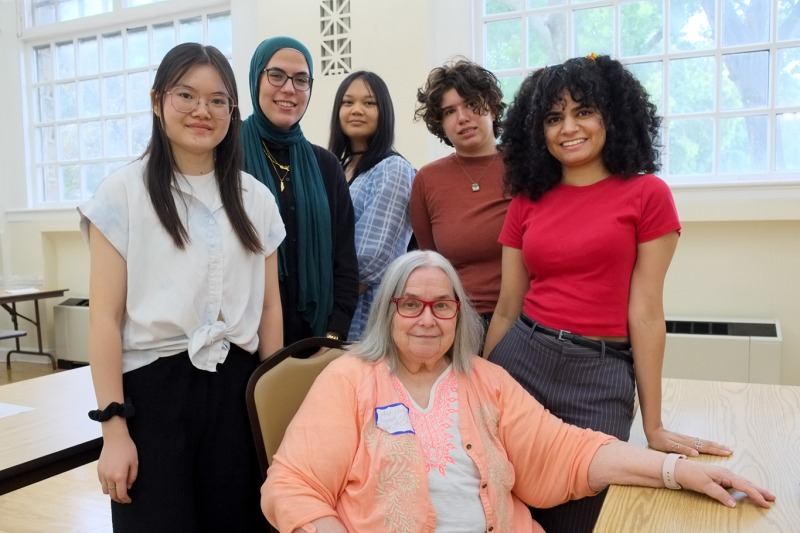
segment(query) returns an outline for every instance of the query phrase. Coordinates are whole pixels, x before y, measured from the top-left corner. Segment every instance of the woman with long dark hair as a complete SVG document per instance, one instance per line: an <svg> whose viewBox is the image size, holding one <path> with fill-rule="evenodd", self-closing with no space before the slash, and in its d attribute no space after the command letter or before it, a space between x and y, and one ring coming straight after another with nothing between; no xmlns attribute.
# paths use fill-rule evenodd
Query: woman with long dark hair
<svg viewBox="0 0 800 533"><path fill-rule="evenodd" d="M345 172L355 213L355 243L359 266L359 299L348 337L351 340L359 340L364 329L375 292L388 265L407 250L411 234L408 206L415 171L409 162L394 150L394 129L395 119L392 101L386 84L377 74L366 71L357 71L346 77L337 90L331 117L329 149L339 158Z"/></svg>
<svg viewBox="0 0 800 533"><path fill-rule="evenodd" d="M258 510L258 468L244 401L245 385L259 358L283 346L276 249L286 234L274 198L264 185L240 170L239 109L234 75L226 57L214 47L185 42L168 52L158 67L151 92L153 127L150 142L142 157L108 176L99 186L92 200L80 207L82 231L88 240L91 254L89 358L99 409L89 415L102 424L103 446L97 468L103 492L111 497L114 531L259 531L265 526Z"/></svg>

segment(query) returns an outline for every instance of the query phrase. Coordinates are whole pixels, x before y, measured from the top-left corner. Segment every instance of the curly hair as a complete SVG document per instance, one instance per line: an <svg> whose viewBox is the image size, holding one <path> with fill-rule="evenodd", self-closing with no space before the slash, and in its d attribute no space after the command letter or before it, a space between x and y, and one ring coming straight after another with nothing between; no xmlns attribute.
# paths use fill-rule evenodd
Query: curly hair
<svg viewBox="0 0 800 533"><path fill-rule="evenodd" d="M572 58L560 65L545 67L532 73L524 80L509 109L503 128L504 133L501 144L505 165L505 185L511 195L524 194L536 201L562 179L562 165L547 149L544 131L544 118L553 105L561 101L564 91L568 91L574 101L584 106L596 108L601 115L606 132L606 141L602 151L603 163L610 172L626 178L639 174L655 172L659 167L659 147L657 142L661 120L641 83L618 61L606 56Z"/></svg>
<svg viewBox="0 0 800 533"><path fill-rule="evenodd" d="M476 113L485 114L494 113L493 130L495 138L500 138L502 118L507 105L502 101L503 95L497 78L494 74L475 63L465 59L460 59L431 70L424 86L417 90L417 107L415 111L415 120L423 120L429 131L450 147L454 146L447 137L442 126L443 112L441 105L444 93L450 89L455 89L459 96L473 105Z"/></svg>

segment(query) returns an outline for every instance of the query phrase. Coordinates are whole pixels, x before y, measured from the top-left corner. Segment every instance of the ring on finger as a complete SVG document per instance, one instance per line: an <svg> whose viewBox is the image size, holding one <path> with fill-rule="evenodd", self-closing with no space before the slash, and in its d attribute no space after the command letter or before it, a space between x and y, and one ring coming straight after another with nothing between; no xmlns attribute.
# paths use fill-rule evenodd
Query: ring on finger
<svg viewBox="0 0 800 533"><path fill-rule="evenodd" d="M699 437L695 437L695 449L697 449L699 451L702 447L702 442L700 438Z"/></svg>
<svg viewBox="0 0 800 533"><path fill-rule="evenodd" d="M673 443L672 447L672 451L676 453L680 445L679 443Z"/></svg>

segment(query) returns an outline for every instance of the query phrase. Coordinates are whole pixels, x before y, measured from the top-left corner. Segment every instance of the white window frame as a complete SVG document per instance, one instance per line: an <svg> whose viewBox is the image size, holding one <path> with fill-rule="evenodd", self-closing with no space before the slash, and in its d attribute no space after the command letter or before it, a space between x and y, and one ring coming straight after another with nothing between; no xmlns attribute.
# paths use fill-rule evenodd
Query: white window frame
<svg viewBox="0 0 800 533"><path fill-rule="evenodd" d="M682 220L691 221L760 220L800 220L800 172L792 171L766 175L766 179L756 181L729 174L721 175L714 174L718 179L712 182L693 183L681 175L681 182L671 184ZM522 11L488 16L483 14L484 0L472 0L473 21L473 40L475 59L478 63L484 63L486 50L485 22L512 19L522 19L522 64L527 66L527 26L525 22L525 0L521 0ZM770 53L770 73L775 67L777 43L774 37L775 25L773 19L773 33L769 45L738 46L733 49L737 52L744 52L768 49ZM719 55L728 50L719 47L709 51L693 53L647 55L647 61L667 61L676 57ZM588 0L579 4L581 8L624 3L624 0ZM534 68L520 68L497 71L498 76L518 75L525 77ZM771 105L754 111L754 114L766 114L775 116L777 107ZM716 111L703 116L712 116L716 126L721 116L729 114ZM780 48L800 45L799 41L780 41ZM662 81L662 94L666 96L669 81L665 75ZM774 152L774 134L770 132L769 148ZM615 40L613 57L617 56L619 40ZM615 9L615 26L619 27L618 13ZM737 112L737 116L749 114L750 110ZM570 16L567 31L571 34L572 30ZM771 82L769 89L771 93L776 89ZM670 116L665 116L665 125L669 124ZM714 145L716 161L719 147ZM571 57L575 55L570 49L566 56ZM719 27L721 17L716 18ZM632 61L622 58L623 63ZM720 97L717 88L716 98ZM668 174L665 179L670 182Z"/></svg>
<svg viewBox="0 0 800 533"><path fill-rule="evenodd" d="M88 198L93 191L82 188L81 199L64 200L62 191L58 200L46 200L37 169L42 163L37 162L35 113L33 107L36 103L34 92L34 49L54 43L79 40L83 38L118 32L124 35L127 29L143 27L150 29L153 25L200 17L231 11L231 2L216 0L193 0L190 10L186 8L186 3L180 0L168 0L147 5L127 8L122 7L121 0L114 0L114 12L22 29L20 37L20 46L23 75L22 89L23 97L23 126L25 141L25 171L28 194L28 205L35 209L60 209L72 207ZM120 157L101 157L95 161L108 165L124 163L138 157L141 153L130 153ZM27 16L24 0L17 0L21 28ZM151 83L157 65L149 65L140 69L149 72ZM119 117L141 116L142 112L126 112L119 114ZM103 120L103 114L91 120ZM119 72L126 73L131 69L125 68ZM82 120L80 116L73 122L78 123ZM78 163L82 162L79 155Z"/></svg>

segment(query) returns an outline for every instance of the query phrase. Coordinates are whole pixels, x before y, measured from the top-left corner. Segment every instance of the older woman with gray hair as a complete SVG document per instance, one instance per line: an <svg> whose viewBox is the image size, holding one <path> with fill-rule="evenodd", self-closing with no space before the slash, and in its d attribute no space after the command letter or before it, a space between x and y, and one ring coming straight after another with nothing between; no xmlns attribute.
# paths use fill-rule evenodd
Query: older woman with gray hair
<svg viewBox="0 0 800 533"><path fill-rule="evenodd" d="M283 532L409 531L464 532L504 531L525 532L543 531L525 506L547 507L594 494L611 484L692 489L733 508L735 502L726 489L732 488L746 493L757 506L768 507L775 496L726 469L687 460L682 456L637 448L602 433L569 425L549 413L503 369L477 356L482 328L453 267L439 253L417 251L403 255L391 264L376 295L363 339L321 373L289 427L262 489L262 508L269 521Z"/></svg>

